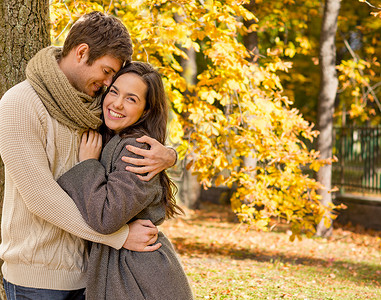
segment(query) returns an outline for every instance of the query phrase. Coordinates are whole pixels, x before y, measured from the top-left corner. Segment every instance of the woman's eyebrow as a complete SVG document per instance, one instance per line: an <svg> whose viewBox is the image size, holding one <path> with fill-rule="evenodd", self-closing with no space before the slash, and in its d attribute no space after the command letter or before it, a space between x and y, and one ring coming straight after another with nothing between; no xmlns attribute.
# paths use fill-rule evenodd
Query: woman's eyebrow
<svg viewBox="0 0 381 300"><path fill-rule="evenodd" d="M127 93L128 96L136 96L134 97L138 98L139 101L141 101L141 100L137 94L131 93Z"/></svg>

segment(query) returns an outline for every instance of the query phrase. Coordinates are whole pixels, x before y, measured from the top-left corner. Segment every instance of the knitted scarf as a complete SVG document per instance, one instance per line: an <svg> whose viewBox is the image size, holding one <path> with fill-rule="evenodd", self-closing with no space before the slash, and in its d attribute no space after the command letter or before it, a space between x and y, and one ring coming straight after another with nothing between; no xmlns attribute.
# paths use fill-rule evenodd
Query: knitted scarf
<svg viewBox="0 0 381 300"><path fill-rule="evenodd" d="M101 111L100 104L100 97L96 98L91 97L86 94L75 89L61 70L58 65L57 58L61 55L62 49L58 47L51 46L40 50L29 62L26 69L26 77L40 98L51 116L61 123L75 130L83 131L91 128L96 129L100 126L102 122L100 118Z"/></svg>

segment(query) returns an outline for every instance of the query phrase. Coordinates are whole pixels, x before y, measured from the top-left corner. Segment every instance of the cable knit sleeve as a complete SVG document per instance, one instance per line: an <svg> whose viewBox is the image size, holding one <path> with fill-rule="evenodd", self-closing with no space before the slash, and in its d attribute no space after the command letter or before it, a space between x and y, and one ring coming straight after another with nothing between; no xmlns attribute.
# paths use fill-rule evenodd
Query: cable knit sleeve
<svg viewBox="0 0 381 300"><path fill-rule="evenodd" d="M53 177L45 150L46 126L47 111L28 83L24 83L24 95L18 88L17 92L8 91L0 102L0 154L5 166L8 177L12 179L17 190L29 211L35 215L72 234L88 240L108 245L117 249L121 248L128 236L128 225L111 235L103 235L96 232L86 223L73 201L57 183Z"/></svg>

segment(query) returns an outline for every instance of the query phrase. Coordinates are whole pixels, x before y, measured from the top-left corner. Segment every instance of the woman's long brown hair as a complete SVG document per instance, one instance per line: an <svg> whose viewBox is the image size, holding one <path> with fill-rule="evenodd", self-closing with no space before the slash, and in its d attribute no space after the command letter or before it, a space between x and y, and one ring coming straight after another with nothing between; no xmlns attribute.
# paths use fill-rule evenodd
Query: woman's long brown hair
<svg viewBox="0 0 381 300"><path fill-rule="evenodd" d="M122 137L147 135L155 139L165 145L167 129L168 106L164 88L161 76L150 64L141 62L134 61L123 67L115 76L111 84L103 96L102 103L110 88L119 76L128 73L134 73L140 76L146 84L147 88L145 114L134 124L122 130L119 134ZM164 170L159 173L160 181L164 191L163 202L166 208L166 217L171 218L178 214L185 213L176 203L175 196L177 191L177 187ZM100 129L103 139L103 146L116 134L106 127L104 121Z"/></svg>

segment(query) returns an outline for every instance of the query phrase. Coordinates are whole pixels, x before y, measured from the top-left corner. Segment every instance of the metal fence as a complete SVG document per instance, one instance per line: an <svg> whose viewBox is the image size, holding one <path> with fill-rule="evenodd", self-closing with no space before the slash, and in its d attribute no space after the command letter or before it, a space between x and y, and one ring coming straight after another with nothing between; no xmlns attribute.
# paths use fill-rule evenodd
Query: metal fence
<svg viewBox="0 0 381 300"><path fill-rule="evenodd" d="M332 181L333 185L339 187L341 192L357 192L367 194L381 194L381 126L376 127L336 127L334 130L334 147L333 151L334 155L338 157L338 162L333 164L332 173Z"/></svg>

